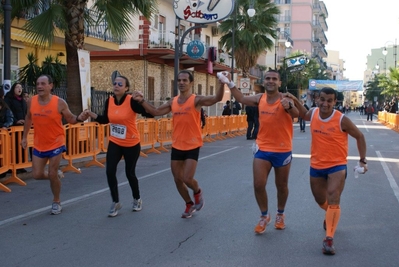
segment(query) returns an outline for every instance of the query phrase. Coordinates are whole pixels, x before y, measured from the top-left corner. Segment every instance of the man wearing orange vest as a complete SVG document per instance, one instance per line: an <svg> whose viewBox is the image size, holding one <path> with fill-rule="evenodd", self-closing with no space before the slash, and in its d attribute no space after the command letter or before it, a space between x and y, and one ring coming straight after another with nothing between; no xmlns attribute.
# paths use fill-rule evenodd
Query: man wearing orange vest
<svg viewBox="0 0 399 267"><path fill-rule="evenodd" d="M192 73L186 70L181 70L178 75L178 83L179 95L171 99L166 103L157 108L145 101L141 92L134 93L134 99L140 102L146 111L154 116L160 116L172 112L173 118L172 150L171 155L171 168L175 183L178 191L185 202L186 206L185 210L182 214L181 218L190 218L195 211L199 211L204 206L204 201L202 195L202 189L199 187L198 182L194 177L199 155L199 151L203 144L200 119L201 106L210 106L222 100L224 92L224 86L221 82L218 90L215 95L207 96L196 95L191 93L194 80ZM191 198L188 189L189 188L193 191L194 201Z"/></svg>
<svg viewBox="0 0 399 267"><path fill-rule="evenodd" d="M75 124L85 120L89 117L83 113L78 116L72 114L66 102L57 96L51 94L53 87L53 81L51 76L47 75L42 75L37 79L36 86L37 94L28 100L23 135L21 142L22 147L26 150L27 144L27 137L33 122L34 130L34 144L32 160L32 174L34 179L43 180L50 180L50 185L53 195L53 200L51 214L56 215L61 213L62 209L60 201L61 182L59 178L63 177L62 173L59 169L59 165L62 157L62 153L66 151L65 142L65 133L62 122L62 116L69 124ZM49 160L48 172L44 168Z"/></svg>
<svg viewBox="0 0 399 267"><path fill-rule="evenodd" d="M308 111L295 96L289 93L286 95L295 101L295 105L299 110L299 115L305 120L311 122L311 133L312 137L311 148L310 171L310 183L312 192L315 200L322 209L326 211L324 223L324 227L326 230L326 236L323 241L322 252L327 255L335 255L335 249L333 242L334 235L337 228L340 217L340 198L344 187L347 174L348 138L348 134L356 139L360 158L359 162L359 166L364 168L364 172L367 172L366 151L366 142L363 134L350 119L340 112L334 109L337 99L337 94L335 90L331 88L326 87L321 89L318 101L318 107L312 108Z"/></svg>
<svg viewBox="0 0 399 267"><path fill-rule="evenodd" d="M254 230L255 234L261 234L266 231L266 227L271 221L271 217L268 210L268 198L266 190L266 186L269 174L272 168L274 168L275 174L275 182L277 189L277 212L274 226L276 230L281 230L285 229L285 218L284 211L288 195L288 180L292 157L292 148L293 128L292 119L298 116L298 111L291 100L287 97L283 97L279 90L281 83L280 74L276 71L270 70L265 73L264 86L266 92L250 96L244 96L235 86L234 82L230 81L230 74L225 74L228 79L224 79L234 97L241 103L248 106L258 106L259 119L259 129L254 150L253 171L254 187L255 197L261 213L260 219Z"/></svg>

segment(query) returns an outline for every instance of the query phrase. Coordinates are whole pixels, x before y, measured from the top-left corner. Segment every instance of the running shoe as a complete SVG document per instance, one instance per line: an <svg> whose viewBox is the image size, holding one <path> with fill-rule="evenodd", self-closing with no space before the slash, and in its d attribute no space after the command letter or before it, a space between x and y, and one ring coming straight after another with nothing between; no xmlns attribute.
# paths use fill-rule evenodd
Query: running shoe
<svg viewBox="0 0 399 267"><path fill-rule="evenodd" d="M51 215L57 215L61 213L62 209L61 205L59 204L61 203L53 202L52 204Z"/></svg>
<svg viewBox="0 0 399 267"><path fill-rule="evenodd" d="M270 215L269 214L265 216L261 216L259 221L257 225L255 227L254 232L257 234L262 234L266 231L266 227L271 221Z"/></svg>
<svg viewBox="0 0 399 267"><path fill-rule="evenodd" d="M286 229L285 228L285 221L284 223L285 215L283 214L279 214L279 212L276 216L275 225L274 224L275 228L275 229L280 230Z"/></svg>
<svg viewBox="0 0 399 267"><path fill-rule="evenodd" d="M202 195L202 189L200 189L200 191L196 194L194 194L195 203L195 207L196 211L197 211L201 210L204 205L204 201Z"/></svg>
<svg viewBox="0 0 399 267"><path fill-rule="evenodd" d="M335 255L335 248L333 244L333 238L331 237L326 237L323 241L323 246L322 250L323 254L328 255Z"/></svg>
<svg viewBox="0 0 399 267"><path fill-rule="evenodd" d="M140 199L134 199L133 203L133 207L132 210L135 211L140 211L142 208L142 200Z"/></svg>
<svg viewBox="0 0 399 267"><path fill-rule="evenodd" d="M183 212L181 218L191 218L193 213L196 211L195 205L193 204L186 203L186 208L184 212L184 214Z"/></svg>
<svg viewBox="0 0 399 267"><path fill-rule="evenodd" d="M118 203L114 202L113 202L111 205L108 216L110 217L114 217L117 216L118 212L122 207L119 201Z"/></svg>

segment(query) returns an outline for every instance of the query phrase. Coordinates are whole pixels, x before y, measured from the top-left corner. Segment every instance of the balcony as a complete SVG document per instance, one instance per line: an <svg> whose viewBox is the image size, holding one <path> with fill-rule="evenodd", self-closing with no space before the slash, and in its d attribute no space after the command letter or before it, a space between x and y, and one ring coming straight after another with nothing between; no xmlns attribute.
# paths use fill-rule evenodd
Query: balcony
<svg viewBox="0 0 399 267"><path fill-rule="evenodd" d="M127 40L114 38L110 32L109 34L107 25L105 21L99 23L99 25L93 26L88 24L86 20L84 24L85 34L87 37L91 37L114 43L121 44ZM49 7L48 5L44 5L36 8L31 8L26 10L19 15L18 18L26 20L29 20L39 15L48 9ZM98 14L92 10L86 9L85 11L90 17L90 21L98 21ZM56 24L57 28L59 26Z"/></svg>

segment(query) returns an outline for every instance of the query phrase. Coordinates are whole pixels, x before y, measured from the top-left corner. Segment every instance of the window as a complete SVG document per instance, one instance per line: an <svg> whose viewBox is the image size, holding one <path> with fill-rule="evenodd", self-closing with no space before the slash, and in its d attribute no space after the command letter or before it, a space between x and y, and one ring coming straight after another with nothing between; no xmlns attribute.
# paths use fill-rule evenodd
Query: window
<svg viewBox="0 0 399 267"><path fill-rule="evenodd" d="M153 28L158 29L158 22L159 24L158 19L158 15L156 14L155 13L152 19L151 24Z"/></svg>
<svg viewBox="0 0 399 267"><path fill-rule="evenodd" d="M155 81L154 77L148 77L148 100L150 101L154 101L154 86L155 88L154 81Z"/></svg>
<svg viewBox="0 0 399 267"><path fill-rule="evenodd" d="M163 43L165 39L166 23L166 17L160 15L159 18L158 28L159 34L159 39L161 43Z"/></svg>
<svg viewBox="0 0 399 267"><path fill-rule="evenodd" d="M202 85L200 84L198 84L198 90L197 95L202 95Z"/></svg>
<svg viewBox="0 0 399 267"><path fill-rule="evenodd" d="M209 95L214 95L214 86L210 86L210 91Z"/></svg>
<svg viewBox="0 0 399 267"><path fill-rule="evenodd" d="M206 47L209 47L210 45L210 36L206 35L205 37L205 41Z"/></svg>
<svg viewBox="0 0 399 267"><path fill-rule="evenodd" d="M19 49L14 47L11 47L10 54L11 74L10 81L11 79L11 84L18 80L19 58ZM4 65L3 47L0 47L0 80L1 84L3 84L4 70Z"/></svg>

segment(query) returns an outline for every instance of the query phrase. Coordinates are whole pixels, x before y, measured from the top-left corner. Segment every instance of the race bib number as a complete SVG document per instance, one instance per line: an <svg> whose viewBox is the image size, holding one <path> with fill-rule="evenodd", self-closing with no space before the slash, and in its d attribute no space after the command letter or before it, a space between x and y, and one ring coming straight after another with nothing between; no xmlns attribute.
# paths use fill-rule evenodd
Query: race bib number
<svg viewBox="0 0 399 267"><path fill-rule="evenodd" d="M117 138L121 139L125 139L126 137L126 130L127 132L126 126L117 124L110 124L110 135Z"/></svg>

